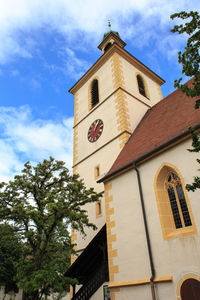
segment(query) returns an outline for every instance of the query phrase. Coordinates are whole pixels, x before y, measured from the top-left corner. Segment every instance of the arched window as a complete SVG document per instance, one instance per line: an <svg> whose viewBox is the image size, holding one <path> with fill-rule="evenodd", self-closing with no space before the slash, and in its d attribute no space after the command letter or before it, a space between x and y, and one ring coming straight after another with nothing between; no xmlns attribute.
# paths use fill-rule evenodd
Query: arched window
<svg viewBox="0 0 200 300"><path fill-rule="evenodd" d="M180 234L183 235L193 234L196 233L196 228L192 214L183 179L179 171L173 166L168 164L164 164L158 171L156 175L154 185L156 197L162 230L164 239L168 239L176 236Z"/></svg>
<svg viewBox="0 0 200 300"><path fill-rule="evenodd" d="M176 229L177 228L181 228L185 226L191 226L192 224L185 197L180 179L175 172L170 172L167 179L166 183L165 183L169 198L173 216L174 221Z"/></svg>
<svg viewBox="0 0 200 300"><path fill-rule="evenodd" d="M98 84L98 80L96 79L94 79L91 86L91 107L93 107L97 104L99 103L99 95Z"/></svg>
<svg viewBox="0 0 200 300"><path fill-rule="evenodd" d="M137 75L138 88L140 93L141 94L146 97L147 97L146 94L144 83L144 82L141 76L139 75Z"/></svg>
<svg viewBox="0 0 200 300"><path fill-rule="evenodd" d="M104 50L104 54L112 45L112 43L110 42L105 46Z"/></svg>

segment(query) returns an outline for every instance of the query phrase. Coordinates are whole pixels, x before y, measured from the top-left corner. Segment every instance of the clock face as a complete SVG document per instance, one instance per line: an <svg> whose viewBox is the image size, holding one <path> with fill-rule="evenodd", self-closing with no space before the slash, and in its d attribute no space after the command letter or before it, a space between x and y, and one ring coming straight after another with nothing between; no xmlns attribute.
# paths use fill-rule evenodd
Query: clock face
<svg viewBox="0 0 200 300"><path fill-rule="evenodd" d="M88 131L88 138L89 142L90 142L94 143L93 142L97 141L97 139L101 136L103 129L103 121L99 119L98 119L94 121L91 125Z"/></svg>

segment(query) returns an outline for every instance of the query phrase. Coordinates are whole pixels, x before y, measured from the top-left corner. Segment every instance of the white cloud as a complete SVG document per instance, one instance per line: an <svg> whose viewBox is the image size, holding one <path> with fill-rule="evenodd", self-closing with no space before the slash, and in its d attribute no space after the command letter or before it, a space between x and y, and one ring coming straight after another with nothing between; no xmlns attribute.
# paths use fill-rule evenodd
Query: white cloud
<svg viewBox="0 0 200 300"><path fill-rule="evenodd" d="M11 71L11 75L12 77L16 77L19 76L19 71L15 69Z"/></svg>
<svg viewBox="0 0 200 300"><path fill-rule="evenodd" d="M1 140L0 143L0 181L6 181L10 180L13 175L18 171L22 169L23 165L16 153L15 153L11 144L5 140Z"/></svg>
<svg viewBox="0 0 200 300"><path fill-rule="evenodd" d="M41 85L39 81L33 78L32 78L30 82L30 87L31 85L32 89L36 90L34 89L38 89L42 86Z"/></svg>
<svg viewBox="0 0 200 300"><path fill-rule="evenodd" d="M118 30L124 38L135 38L137 42L141 40L141 35L150 38L155 30L159 38L166 25L170 22L169 16L173 13L182 10L200 10L200 2L197 0L190 1L186 0L171 0L167 1L159 0L122 0L96 0L95 2L92 0L78 0L74 1L68 0L4 0L0 0L0 62L5 63L16 56L21 56L27 58L32 57L33 49L36 47L37 41L31 38L31 34L43 28L61 33L64 36L71 42L71 46L74 47L77 41L82 43L92 40L96 42L92 45L96 45L106 28L107 19L111 18L114 30ZM87 34L80 38L80 32L87 32Z"/></svg>
<svg viewBox="0 0 200 300"><path fill-rule="evenodd" d="M64 119L59 122L49 120L33 119L29 106L23 106L19 108L9 107L0 107L0 115L1 137L0 144L0 180L7 180L14 174L20 171L24 163L29 160L35 163L51 156L59 160L65 161L69 169L72 165L72 134L73 118Z"/></svg>
<svg viewBox="0 0 200 300"><path fill-rule="evenodd" d="M69 48L64 49L66 53L65 57L66 55L64 70L67 74L70 74L71 78L73 78L77 80L82 76L89 67L89 65L87 61L83 59L81 59L77 57L75 52Z"/></svg>

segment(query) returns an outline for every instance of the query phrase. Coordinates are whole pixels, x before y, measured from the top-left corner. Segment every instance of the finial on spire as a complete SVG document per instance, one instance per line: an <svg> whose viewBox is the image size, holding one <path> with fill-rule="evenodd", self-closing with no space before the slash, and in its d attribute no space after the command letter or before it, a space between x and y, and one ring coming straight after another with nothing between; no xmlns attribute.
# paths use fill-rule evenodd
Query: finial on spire
<svg viewBox="0 0 200 300"><path fill-rule="evenodd" d="M108 20L108 26L111 31L111 22L109 18Z"/></svg>

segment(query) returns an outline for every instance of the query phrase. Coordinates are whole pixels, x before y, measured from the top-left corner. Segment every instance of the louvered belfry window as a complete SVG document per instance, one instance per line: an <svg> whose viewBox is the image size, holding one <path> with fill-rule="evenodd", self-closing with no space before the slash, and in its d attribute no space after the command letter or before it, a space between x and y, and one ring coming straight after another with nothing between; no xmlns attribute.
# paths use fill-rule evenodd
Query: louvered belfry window
<svg viewBox="0 0 200 300"><path fill-rule="evenodd" d="M112 45L113 44L109 42L105 47L104 50L105 53Z"/></svg>
<svg viewBox="0 0 200 300"><path fill-rule="evenodd" d="M91 88L91 97L92 107L96 106L95 105L99 103L99 97L98 84L98 80L96 79L94 80L93 80Z"/></svg>
<svg viewBox="0 0 200 300"><path fill-rule="evenodd" d="M146 94L143 80L141 76L139 75L137 75L137 78L138 86L140 94L141 94L146 97Z"/></svg>
<svg viewBox="0 0 200 300"><path fill-rule="evenodd" d="M167 181L166 186L168 193L169 198L172 211L174 221L176 229L180 228L185 227L193 225L192 224L189 212L184 193L180 179L175 173L171 172L168 177Z"/></svg>

